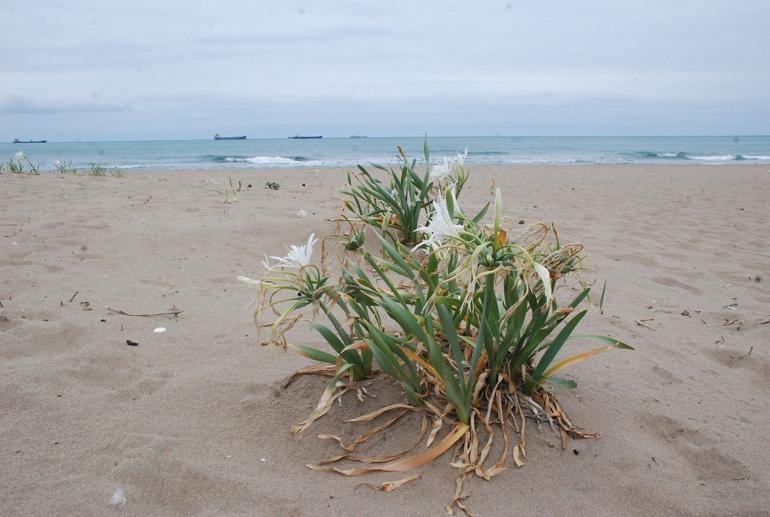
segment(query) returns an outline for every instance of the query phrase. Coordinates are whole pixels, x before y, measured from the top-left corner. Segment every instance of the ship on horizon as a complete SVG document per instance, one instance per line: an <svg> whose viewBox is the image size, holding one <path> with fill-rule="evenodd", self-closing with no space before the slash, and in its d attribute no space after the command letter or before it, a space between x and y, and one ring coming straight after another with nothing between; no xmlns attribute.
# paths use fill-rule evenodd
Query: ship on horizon
<svg viewBox="0 0 770 517"><path fill-rule="evenodd" d="M308 136L304 135L293 135L295 136L290 136L289 139L321 139L324 137L321 135L312 135Z"/></svg>
<svg viewBox="0 0 770 517"><path fill-rule="evenodd" d="M239 136L222 136L218 133L214 135L214 140L246 140L247 136L243 135Z"/></svg>
<svg viewBox="0 0 770 517"><path fill-rule="evenodd" d="M17 144L26 144L43 143L47 143L47 140L43 139L44 140L20 140L19 138L15 138L12 143Z"/></svg>

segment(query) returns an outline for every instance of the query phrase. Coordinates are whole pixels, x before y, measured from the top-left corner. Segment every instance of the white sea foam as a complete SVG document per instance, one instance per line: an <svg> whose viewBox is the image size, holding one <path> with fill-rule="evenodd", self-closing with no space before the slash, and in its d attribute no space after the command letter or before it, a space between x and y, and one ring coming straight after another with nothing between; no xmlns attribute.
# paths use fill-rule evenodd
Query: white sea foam
<svg viewBox="0 0 770 517"><path fill-rule="evenodd" d="M233 163L249 163L261 165L287 165L291 164L294 165L303 163L303 161L291 158L279 156L254 156L252 157L225 157L223 161Z"/></svg>
<svg viewBox="0 0 770 517"><path fill-rule="evenodd" d="M295 164L300 161L294 159L278 156L253 156L255 157L246 158L245 161L250 163L257 164Z"/></svg>
<svg viewBox="0 0 770 517"><path fill-rule="evenodd" d="M770 160L770 155L744 155L744 158L748 160Z"/></svg>
<svg viewBox="0 0 770 517"><path fill-rule="evenodd" d="M690 159L696 160L711 161L724 161L735 160L736 156L734 155L707 155L705 156L690 156Z"/></svg>

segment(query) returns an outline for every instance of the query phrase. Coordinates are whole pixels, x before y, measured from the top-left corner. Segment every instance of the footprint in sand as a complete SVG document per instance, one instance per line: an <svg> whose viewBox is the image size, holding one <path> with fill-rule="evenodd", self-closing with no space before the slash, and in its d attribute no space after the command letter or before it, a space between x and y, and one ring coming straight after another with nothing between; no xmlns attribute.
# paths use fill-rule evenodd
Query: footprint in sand
<svg viewBox="0 0 770 517"><path fill-rule="evenodd" d="M648 413L642 417L643 427L647 432L666 446L671 447L694 472L699 481L726 481L749 478L751 473L747 467L739 461L729 455L722 452L715 446L710 444L706 436L698 430L691 429L679 421L664 415Z"/></svg>
<svg viewBox="0 0 770 517"><path fill-rule="evenodd" d="M770 389L770 361L757 355L749 355L748 352L742 352L725 349L714 349L704 351L710 358L721 365L731 369L744 369L754 373L754 378L753 382L754 386L760 389Z"/></svg>
<svg viewBox="0 0 770 517"><path fill-rule="evenodd" d="M621 262L630 263L647 267L653 268L659 265L657 261L653 258L642 255L624 254L609 257L613 259Z"/></svg>
<svg viewBox="0 0 770 517"><path fill-rule="evenodd" d="M702 295L702 290L671 277L654 277L652 281L660 285L682 289L691 293L695 295Z"/></svg>

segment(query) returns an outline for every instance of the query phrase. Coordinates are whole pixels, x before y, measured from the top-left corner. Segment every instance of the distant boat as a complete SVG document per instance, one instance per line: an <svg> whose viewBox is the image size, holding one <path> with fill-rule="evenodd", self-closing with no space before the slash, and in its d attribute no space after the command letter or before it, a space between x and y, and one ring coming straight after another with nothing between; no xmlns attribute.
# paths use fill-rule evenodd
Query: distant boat
<svg viewBox="0 0 770 517"><path fill-rule="evenodd" d="M47 140L21 140L17 138L15 138L12 143L18 144L25 143L25 144L30 143L28 144L37 143L47 143Z"/></svg>
<svg viewBox="0 0 770 517"><path fill-rule="evenodd" d="M350 138L353 139L368 138L367 136L359 135L351 135Z"/></svg>
<svg viewBox="0 0 770 517"><path fill-rule="evenodd" d="M222 136L219 134L215 134L214 136L214 140L246 140L248 136L242 135L244 136Z"/></svg>
<svg viewBox="0 0 770 517"><path fill-rule="evenodd" d="M290 139L322 139L323 137L322 135L312 136L294 135L296 136L292 136L288 138Z"/></svg>

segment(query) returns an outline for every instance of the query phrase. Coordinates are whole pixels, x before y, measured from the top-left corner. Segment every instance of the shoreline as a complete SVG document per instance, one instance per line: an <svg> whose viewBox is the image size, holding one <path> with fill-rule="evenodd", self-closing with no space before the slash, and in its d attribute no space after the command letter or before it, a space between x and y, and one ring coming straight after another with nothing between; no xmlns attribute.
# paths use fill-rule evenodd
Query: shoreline
<svg viewBox="0 0 770 517"><path fill-rule="evenodd" d="M418 471L424 478L387 495L356 485L396 480L398 473L349 478L309 470L304 466L339 450L315 438L318 432L340 433L331 415L356 416L364 409L352 396L300 438L287 430L316 406L322 382L304 378L285 391L281 382L309 361L277 348L260 346L247 305L254 294L237 276L259 277L263 254L280 254L286 245L304 242L309 233L330 234L347 168L282 168L130 171L119 177L0 174L0 406L5 417L0 425L4 459L0 468L0 513L102 515L115 511L107 504L116 486L125 490L127 515L253 514L262 515L316 515L320 509L336 515L429 515L442 513L453 492L455 473L445 456ZM770 165L740 164L720 165L572 165L469 166L474 179L463 193L463 205L481 206L493 183L503 189L504 213L515 227L553 220L565 242L582 241L589 255L587 278L608 283L603 316L594 308L586 319L586 334L610 334L636 347L635 352L607 353L570 369L565 376L578 382L577 391L557 388L561 402L576 424L601 435L601 439L574 441L562 452L558 435L545 429L528 434L527 462L485 482L471 482L469 508L482 515L506 515L513 505L543 514L652 515L760 514L770 506L770 455L761 431L770 427L770 314L767 195L770 190ZM411 421L374 445L387 452L415 438ZM217 193L229 176L250 183L230 205ZM133 314L183 310L178 318L125 316L106 310L106 306ZM297 339L315 346L322 342L307 326L300 326ZM378 385L380 400L399 397L398 392ZM264 189L265 181L278 181L280 190Z"/></svg>

